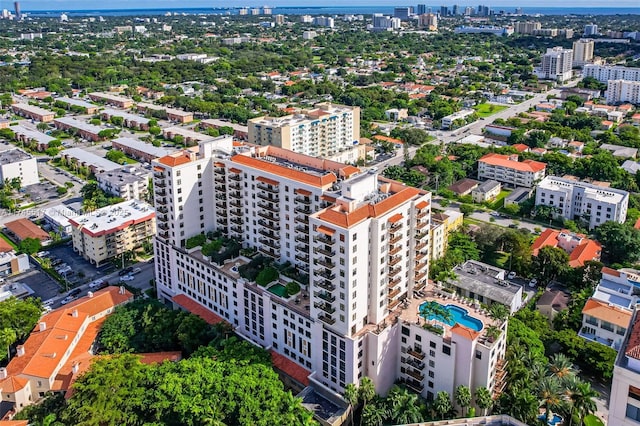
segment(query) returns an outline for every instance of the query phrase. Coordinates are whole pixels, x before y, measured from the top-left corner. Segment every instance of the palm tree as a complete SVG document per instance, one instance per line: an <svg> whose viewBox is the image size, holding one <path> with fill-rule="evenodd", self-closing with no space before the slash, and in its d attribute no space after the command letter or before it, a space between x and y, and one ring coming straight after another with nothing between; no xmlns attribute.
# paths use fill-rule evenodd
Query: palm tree
<svg viewBox="0 0 640 426"><path fill-rule="evenodd" d="M455 400L457 405L461 408L463 418L466 414L466 412L471 403L471 393L468 387L463 385L459 385L455 390L454 395Z"/></svg>
<svg viewBox="0 0 640 426"><path fill-rule="evenodd" d="M440 415L440 419L443 420L447 414L451 412L453 408L451 402L450 395L445 391L441 391L437 393L437 394L433 404L433 409Z"/></svg>
<svg viewBox="0 0 640 426"><path fill-rule="evenodd" d="M344 394L343 395L345 400L349 403L349 407L351 411L351 425L353 426L355 412L355 408L358 404L359 400L359 391L357 387L352 383L350 383L345 386Z"/></svg>
<svg viewBox="0 0 640 426"><path fill-rule="evenodd" d="M580 420L580 424L583 424L584 417L589 414L595 412L597 408L594 399L598 396L598 392L591 388L590 383L581 381L574 376L566 381L566 394L570 405L569 416L570 420L568 426L572 426L573 419L573 415L577 414Z"/></svg>
<svg viewBox="0 0 640 426"><path fill-rule="evenodd" d="M10 360L10 346L15 342L17 338L17 334L15 330L11 328L6 327L0 330L0 343L7 348L7 360Z"/></svg>
<svg viewBox="0 0 640 426"><path fill-rule="evenodd" d="M368 404L363 410L361 420L361 424L365 426L382 426L384 421L387 417L387 412L382 404Z"/></svg>
<svg viewBox="0 0 640 426"><path fill-rule="evenodd" d="M564 403L562 389L559 381L556 377L550 376L541 379L538 385L538 396L540 407L545 408L545 416L548 416L552 411L556 411L562 408Z"/></svg>
<svg viewBox="0 0 640 426"><path fill-rule="evenodd" d="M474 398L475 403L479 408L483 410L483 415L486 415L488 409L492 408L493 402L491 392L485 387L476 388Z"/></svg>
<svg viewBox="0 0 640 426"><path fill-rule="evenodd" d="M551 375L561 380L564 380L572 376L575 376L576 372L577 372L572 363L566 355L559 353L553 355L550 360L549 366L548 368Z"/></svg>
<svg viewBox="0 0 640 426"><path fill-rule="evenodd" d="M364 417L364 411L366 408L369 401L373 400L376 395L375 391L375 387L371 379L365 376L361 380L359 390L359 399L363 404L363 413L361 419L361 425L362 423L362 417Z"/></svg>
<svg viewBox="0 0 640 426"><path fill-rule="evenodd" d="M453 320L453 316L450 311L438 303L434 301L429 301L422 303L419 309L419 315L427 321L431 318L439 320L439 321L447 324Z"/></svg>
<svg viewBox="0 0 640 426"><path fill-rule="evenodd" d="M489 312L489 316L493 319L498 321L502 321L508 317L510 312L508 308L504 304L498 303L493 303L488 308Z"/></svg>
<svg viewBox="0 0 640 426"><path fill-rule="evenodd" d="M422 416L417 395L408 391L407 389L394 385L387 396L388 407L387 412L394 424L403 424L416 423L422 421Z"/></svg>

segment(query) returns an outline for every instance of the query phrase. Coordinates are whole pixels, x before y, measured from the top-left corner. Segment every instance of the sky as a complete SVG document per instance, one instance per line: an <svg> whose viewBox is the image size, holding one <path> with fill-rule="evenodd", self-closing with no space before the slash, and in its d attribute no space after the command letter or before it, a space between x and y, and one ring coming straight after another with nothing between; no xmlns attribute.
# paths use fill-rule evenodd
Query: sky
<svg viewBox="0 0 640 426"><path fill-rule="evenodd" d="M495 5L490 2L480 0L470 1L434 1L414 0L409 2L401 0L352 0L346 4L341 0L241 0L232 0L227 2L212 0L195 0L190 1L178 0L112 0L108 2L101 2L81 0L21 0L20 4L23 11L30 10L85 10L145 8L163 9L184 8L256 6L268 5L274 7L297 6L403 6L424 3L430 6L448 5L475 6L479 4L486 4L493 8L511 9L518 7L578 7L582 8L595 7L637 7L640 14L640 0L617 0L615 4L604 3L600 0L565 0L561 2L557 0L543 0L499 1ZM0 0L0 8L13 9L13 0Z"/></svg>

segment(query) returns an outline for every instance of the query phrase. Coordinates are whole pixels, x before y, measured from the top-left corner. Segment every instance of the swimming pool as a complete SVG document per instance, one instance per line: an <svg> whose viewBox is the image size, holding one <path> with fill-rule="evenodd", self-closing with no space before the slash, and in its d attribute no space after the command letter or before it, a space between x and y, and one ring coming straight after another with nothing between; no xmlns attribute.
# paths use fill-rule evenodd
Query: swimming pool
<svg viewBox="0 0 640 426"><path fill-rule="evenodd" d="M483 325L482 321L469 315L467 310L456 305L451 305L451 304L444 306L436 302L434 302L450 312L453 318L449 321L443 321L439 316L435 315L431 315L426 319L431 320L436 320L447 323L448 325L452 326L457 323L462 325L475 331L480 331L483 329ZM427 303L430 302L424 302L423 305Z"/></svg>

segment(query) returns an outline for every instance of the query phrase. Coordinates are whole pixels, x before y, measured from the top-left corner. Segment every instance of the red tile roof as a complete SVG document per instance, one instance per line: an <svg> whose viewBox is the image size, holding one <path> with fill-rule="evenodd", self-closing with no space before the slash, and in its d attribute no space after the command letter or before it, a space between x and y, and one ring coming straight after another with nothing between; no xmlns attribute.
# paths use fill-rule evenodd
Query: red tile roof
<svg viewBox="0 0 640 426"><path fill-rule="evenodd" d="M295 380L304 386L309 386L309 380L308 376L312 373L303 367L283 355L278 353L273 350L270 350L273 366L276 369L281 371Z"/></svg>
<svg viewBox="0 0 640 426"><path fill-rule="evenodd" d="M6 377L6 379L0 380L0 391L7 393L14 393L26 387L29 382L27 379L13 376Z"/></svg>
<svg viewBox="0 0 640 426"><path fill-rule="evenodd" d="M27 238L34 238L42 240L40 241L45 241L50 239L50 235L38 226L29 220L25 218L21 218L7 223L6 222L5 227L10 231L21 241Z"/></svg>
<svg viewBox="0 0 640 426"><path fill-rule="evenodd" d="M583 266L586 261L599 260L601 256L602 246L598 242L591 240L587 240L586 243L581 244L574 249L570 254L568 263L570 267L575 268Z"/></svg>
<svg viewBox="0 0 640 426"><path fill-rule="evenodd" d="M627 345L625 349L625 354L629 357L640 360L640 314L637 314L631 331L629 335L629 339Z"/></svg>
<svg viewBox="0 0 640 426"><path fill-rule="evenodd" d="M335 174L331 172L327 172L320 176L293 169L288 168L281 165L258 159L244 155L236 155L231 158L231 161L251 167L258 170L284 177L300 182L309 184L321 188L332 184L338 180Z"/></svg>
<svg viewBox="0 0 640 426"><path fill-rule="evenodd" d="M458 323L457 323L451 328L451 332L472 341L476 339L480 334L480 333L473 330L467 327L463 326Z"/></svg>
<svg viewBox="0 0 640 426"><path fill-rule="evenodd" d="M624 328L630 327L629 326L632 315L631 311L625 310L591 298L587 300L587 301L582 311L583 314L587 314L591 316L608 322Z"/></svg>
<svg viewBox="0 0 640 426"><path fill-rule="evenodd" d="M0 252L4 253L9 252L14 250L13 248L4 238L0 237Z"/></svg>
<svg viewBox="0 0 640 426"><path fill-rule="evenodd" d="M183 294L180 294L173 297L172 300L181 307L193 314L198 316L204 320L209 324L213 325L225 321L224 319L201 305L196 301Z"/></svg>
<svg viewBox="0 0 640 426"><path fill-rule="evenodd" d="M542 171L546 169L546 165L545 163L532 160L525 160L521 162L510 160L508 155L504 155L493 153L488 153L477 161L494 166L499 166L525 172L530 172L534 173Z"/></svg>
<svg viewBox="0 0 640 426"><path fill-rule="evenodd" d="M525 152L529 151L530 147L524 144L519 143L511 146L519 152Z"/></svg>
<svg viewBox="0 0 640 426"><path fill-rule="evenodd" d="M160 157L157 161L168 166L173 167L188 163L191 161L189 153L183 152L177 155L174 154Z"/></svg>
<svg viewBox="0 0 640 426"><path fill-rule="evenodd" d="M560 232L549 228L543 231L536 239L531 247L533 256L537 256L540 249L546 246L557 247L558 243L558 239Z"/></svg>

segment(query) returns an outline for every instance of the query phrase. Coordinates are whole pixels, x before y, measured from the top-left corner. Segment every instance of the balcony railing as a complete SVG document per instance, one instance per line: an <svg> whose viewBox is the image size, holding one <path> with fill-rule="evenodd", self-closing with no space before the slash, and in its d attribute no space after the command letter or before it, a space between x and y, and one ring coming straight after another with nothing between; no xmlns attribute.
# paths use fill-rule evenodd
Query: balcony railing
<svg viewBox="0 0 640 426"><path fill-rule="evenodd" d="M398 254L402 249L402 247L403 246L399 245L393 248L389 251L389 255L394 256L392 255Z"/></svg>
<svg viewBox="0 0 640 426"><path fill-rule="evenodd" d="M422 393L423 389L424 391L424 386L422 383L416 382L412 380L409 380L404 383L407 385L407 386L418 393Z"/></svg>
<svg viewBox="0 0 640 426"><path fill-rule="evenodd" d="M400 292L401 291L398 287L397 289L393 290L388 293L388 298L391 299L395 298Z"/></svg>
<svg viewBox="0 0 640 426"><path fill-rule="evenodd" d="M312 210L305 206L296 206L294 210L299 213L301 213L307 215L312 214Z"/></svg>
<svg viewBox="0 0 640 426"><path fill-rule="evenodd" d="M166 198L159 198L155 200L155 203L159 205L166 205L167 203L167 202Z"/></svg>
<svg viewBox="0 0 640 426"><path fill-rule="evenodd" d="M332 325L336 322L333 316L325 314L320 314L318 317L318 319L330 325Z"/></svg>
<svg viewBox="0 0 640 426"><path fill-rule="evenodd" d="M272 187L271 185L260 183L259 183L255 186L259 189L270 193L276 194L280 192L279 191L277 187Z"/></svg>
<svg viewBox="0 0 640 426"><path fill-rule="evenodd" d="M396 275L400 272L402 268L399 265L398 267L392 268L389 269L388 274L389 277L392 277Z"/></svg>
<svg viewBox="0 0 640 426"><path fill-rule="evenodd" d="M308 235L304 234L299 234L295 236L295 241L301 242L307 245L308 245Z"/></svg>
<svg viewBox="0 0 640 426"><path fill-rule="evenodd" d="M258 232L261 235L265 237L273 240L277 240L279 239L279 235L267 229L259 229Z"/></svg>
<svg viewBox="0 0 640 426"><path fill-rule="evenodd" d="M335 312L336 310L330 304L321 302L315 302L314 305L315 308L322 310L327 313L330 314L336 313Z"/></svg>
<svg viewBox="0 0 640 426"><path fill-rule="evenodd" d="M303 262L308 263L309 261L309 256L304 254L296 254L295 257L295 259L300 261Z"/></svg>
<svg viewBox="0 0 640 426"><path fill-rule="evenodd" d="M389 264L390 266L394 266L399 263L402 259L402 256L392 256L390 259Z"/></svg>
<svg viewBox="0 0 640 426"><path fill-rule="evenodd" d="M318 269L315 269L316 274L328 280L334 280L336 276L334 273L332 273L326 269L322 268Z"/></svg>
<svg viewBox="0 0 640 426"><path fill-rule="evenodd" d="M336 242L335 241L334 239L330 237L325 235L320 235L322 236L318 236L314 237L314 241L317 242L319 242L328 245L332 245Z"/></svg>
<svg viewBox="0 0 640 426"><path fill-rule="evenodd" d="M298 232L306 234L308 234L309 231L309 227L305 225L299 225L295 227L295 231Z"/></svg>
<svg viewBox="0 0 640 426"><path fill-rule="evenodd" d="M272 205L274 204L263 202L258 202L257 204L260 208L276 213L280 212L279 211L279 209L275 206Z"/></svg>
<svg viewBox="0 0 640 426"><path fill-rule="evenodd" d="M401 240L402 239L402 235L400 234L395 237L391 239L390 239L389 243L391 244L395 244Z"/></svg>
<svg viewBox="0 0 640 426"><path fill-rule="evenodd" d="M156 188L165 188L167 186L164 180L159 180L161 181L157 181L155 185Z"/></svg>
<svg viewBox="0 0 640 426"><path fill-rule="evenodd" d="M169 225L168 225L164 223L160 224L159 223L158 228L165 230L168 230L169 229Z"/></svg>
<svg viewBox="0 0 640 426"><path fill-rule="evenodd" d="M331 303L335 302L336 299L334 295L331 294L326 292L321 291L319 292L314 292L314 295L319 298L326 301L327 302Z"/></svg>
<svg viewBox="0 0 640 426"><path fill-rule="evenodd" d="M428 221L421 221L417 223L416 228L419 230L423 229L425 227L429 225Z"/></svg>
<svg viewBox="0 0 640 426"><path fill-rule="evenodd" d="M311 200L307 197L295 197L295 201L299 203L306 204L304 205L309 205L311 204Z"/></svg>
<svg viewBox="0 0 640 426"><path fill-rule="evenodd" d="M269 247L275 250L281 249L280 248L280 244L277 242L273 240L265 238L260 238L259 241L260 243Z"/></svg>
<svg viewBox="0 0 640 426"><path fill-rule="evenodd" d="M264 247L262 246L257 249L263 254L270 257L275 258L279 257L279 256L275 250Z"/></svg>
<svg viewBox="0 0 640 426"><path fill-rule="evenodd" d="M229 179L236 182L240 182L241 178L241 176L236 174L229 174L228 179Z"/></svg>
<svg viewBox="0 0 640 426"><path fill-rule="evenodd" d="M428 245L425 243L422 243L418 244L415 248L416 250L420 250L426 247Z"/></svg>
<svg viewBox="0 0 640 426"><path fill-rule="evenodd" d="M243 228L239 226L231 226L230 228L232 232L239 234L242 234L243 232Z"/></svg>
<svg viewBox="0 0 640 426"><path fill-rule="evenodd" d="M242 203L241 201L237 199L234 199L229 201L230 206L238 208L242 207Z"/></svg>
<svg viewBox="0 0 640 426"><path fill-rule="evenodd" d="M317 247L315 248L314 249L314 253L319 253L323 255L331 257L335 256L336 252L331 250L329 250L322 248Z"/></svg>
<svg viewBox="0 0 640 426"><path fill-rule="evenodd" d="M421 219L427 216L428 214L428 212L424 211L423 213L422 211L420 212L416 215L417 219Z"/></svg>
<svg viewBox="0 0 640 426"><path fill-rule="evenodd" d="M260 193L257 193L257 197L268 202L274 203L278 203L279 202L279 198L270 194L266 194L262 193L258 192Z"/></svg>
<svg viewBox="0 0 640 426"><path fill-rule="evenodd" d="M425 356L425 355L423 352L415 350L415 348L411 348L407 350L407 353L417 359L422 360L420 361L424 360Z"/></svg>
<svg viewBox="0 0 640 426"><path fill-rule="evenodd" d="M331 283L331 281L323 279L317 279L319 280L314 280L315 285L321 288L330 292L334 291L337 287L335 285Z"/></svg>
<svg viewBox="0 0 640 426"><path fill-rule="evenodd" d="M232 182L228 184L228 188L234 190L239 191L241 188L241 186L239 182Z"/></svg>
<svg viewBox="0 0 640 426"><path fill-rule="evenodd" d="M237 217L232 217L231 219L230 217L230 222L231 222L237 225L241 225L243 224L243 220L241 218Z"/></svg>
<svg viewBox="0 0 640 426"><path fill-rule="evenodd" d="M414 279L416 282L420 281L426 277L427 276L427 272L422 272L417 275L416 275Z"/></svg>
<svg viewBox="0 0 640 426"><path fill-rule="evenodd" d="M309 220L307 216L301 216L297 215L299 216L295 216L295 221L298 222L308 224Z"/></svg>
<svg viewBox="0 0 640 426"><path fill-rule="evenodd" d="M235 191L230 191L228 192L228 196L232 198L238 199L242 198L242 195L240 191L238 190L233 190Z"/></svg>
<svg viewBox="0 0 640 426"><path fill-rule="evenodd" d="M279 224L275 223L274 222L261 219L259 219L258 222L260 225L272 230L277 231L281 230Z"/></svg>
<svg viewBox="0 0 640 426"><path fill-rule="evenodd" d="M421 374L412 369L408 369L407 371L406 369L406 374L421 382L423 379L424 381L424 375Z"/></svg>
<svg viewBox="0 0 640 426"><path fill-rule="evenodd" d="M214 179L215 182L218 183L222 184L226 183L224 176L216 176Z"/></svg>
<svg viewBox="0 0 640 426"><path fill-rule="evenodd" d="M161 196L166 196L167 194L166 190L164 189L158 189L154 192L158 195Z"/></svg>
<svg viewBox="0 0 640 426"><path fill-rule="evenodd" d="M318 259L320 260L316 260L315 263L325 267L325 268L332 269L337 265L329 260L323 259Z"/></svg>
<svg viewBox="0 0 640 426"><path fill-rule="evenodd" d="M427 266L427 262L420 262L416 264L415 269L417 271L421 270Z"/></svg>
<svg viewBox="0 0 640 426"><path fill-rule="evenodd" d="M279 218L276 216L268 212L264 211L259 211L257 212L258 216L262 217L268 220L275 221L279 221Z"/></svg>
<svg viewBox="0 0 640 426"><path fill-rule="evenodd" d="M225 208L226 210L227 205L228 204L224 201L219 201L215 203L218 208Z"/></svg>

